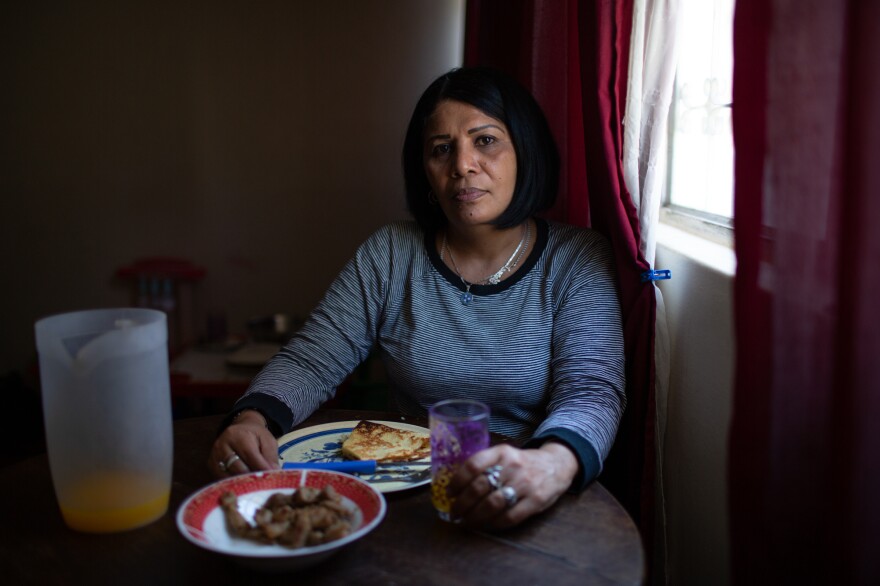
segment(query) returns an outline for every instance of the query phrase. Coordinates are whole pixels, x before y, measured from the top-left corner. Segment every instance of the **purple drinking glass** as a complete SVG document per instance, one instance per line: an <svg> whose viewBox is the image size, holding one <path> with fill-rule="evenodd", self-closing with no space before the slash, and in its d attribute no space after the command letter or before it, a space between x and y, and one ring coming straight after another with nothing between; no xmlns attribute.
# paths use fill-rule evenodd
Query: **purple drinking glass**
<svg viewBox="0 0 880 586"><path fill-rule="evenodd" d="M447 486L460 463L479 451L489 447L489 432L488 427L490 411L488 406L478 401L459 399L451 399L436 403L429 410L432 469L432 502L442 520L451 521L450 511L452 502L447 493Z"/></svg>

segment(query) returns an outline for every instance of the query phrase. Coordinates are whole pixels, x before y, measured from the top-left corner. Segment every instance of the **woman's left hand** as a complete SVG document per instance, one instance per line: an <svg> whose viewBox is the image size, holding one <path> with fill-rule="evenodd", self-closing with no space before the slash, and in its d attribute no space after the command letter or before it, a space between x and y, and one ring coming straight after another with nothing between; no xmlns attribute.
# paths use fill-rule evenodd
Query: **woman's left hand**
<svg viewBox="0 0 880 586"><path fill-rule="evenodd" d="M448 485L448 494L453 501L452 516L469 525L484 526L500 529L513 526L551 506L570 486L578 470L578 463L573 453L566 445L550 440L537 449L520 449L507 445L498 445L477 453L461 465Z"/></svg>

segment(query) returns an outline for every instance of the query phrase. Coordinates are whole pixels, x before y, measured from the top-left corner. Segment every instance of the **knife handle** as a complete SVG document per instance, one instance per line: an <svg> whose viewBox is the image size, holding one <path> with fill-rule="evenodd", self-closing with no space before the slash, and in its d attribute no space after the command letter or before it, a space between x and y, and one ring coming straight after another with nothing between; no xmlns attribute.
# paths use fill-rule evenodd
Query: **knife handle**
<svg viewBox="0 0 880 586"><path fill-rule="evenodd" d="M376 472L376 460L353 460L351 461L327 462L287 462L283 464L282 469L319 469L352 473L357 473L372 474Z"/></svg>

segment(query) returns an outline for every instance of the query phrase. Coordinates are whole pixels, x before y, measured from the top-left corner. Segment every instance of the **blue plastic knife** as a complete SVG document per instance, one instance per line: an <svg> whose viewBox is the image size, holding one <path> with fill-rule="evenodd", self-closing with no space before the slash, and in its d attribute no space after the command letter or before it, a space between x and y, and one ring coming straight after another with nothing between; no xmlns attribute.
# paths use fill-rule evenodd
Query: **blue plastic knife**
<svg viewBox="0 0 880 586"><path fill-rule="evenodd" d="M391 472L397 470L403 472L407 472L414 468L430 466L430 462L400 462L384 463L373 460L345 460L347 461L324 462L285 462L282 466L283 469L320 469L344 472L356 474L375 474L378 472Z"/></svg>

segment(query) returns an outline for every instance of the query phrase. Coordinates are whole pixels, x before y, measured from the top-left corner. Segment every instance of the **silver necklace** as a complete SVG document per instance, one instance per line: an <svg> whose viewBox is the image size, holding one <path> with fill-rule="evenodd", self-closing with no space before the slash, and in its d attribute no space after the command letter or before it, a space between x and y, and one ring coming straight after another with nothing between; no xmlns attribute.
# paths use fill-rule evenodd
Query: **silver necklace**
<svg viewBox="0 0 880 586"><path fill-rule="evenodd" d="M495 285L499 283L505 273L514 269L519 263L528 246L530 238L530 222L527 221L523 235L519 243L506 263L493 274L479 281L469 282L463 277L457 265L451 250L448 246L446 231L444 232L440 256L442 262L447 251L454 270L454 271L465 286L465 291L461 293L460 300L463 305L469 305L473 300L473 295L470 291L471 286L475 284L488 284Z"/></svg>

